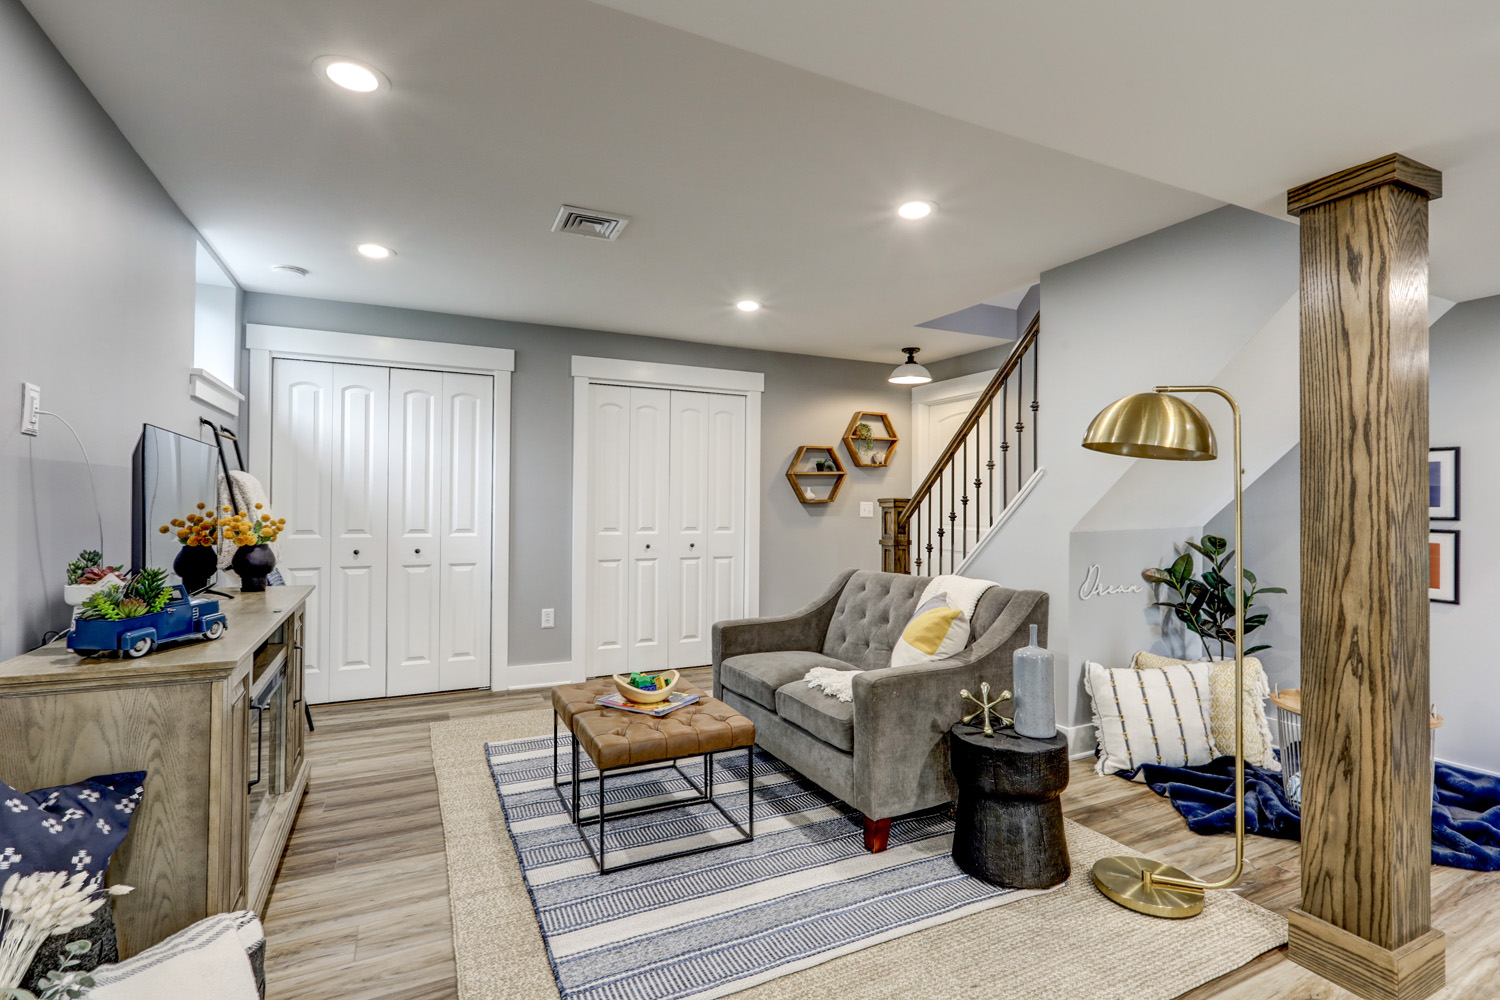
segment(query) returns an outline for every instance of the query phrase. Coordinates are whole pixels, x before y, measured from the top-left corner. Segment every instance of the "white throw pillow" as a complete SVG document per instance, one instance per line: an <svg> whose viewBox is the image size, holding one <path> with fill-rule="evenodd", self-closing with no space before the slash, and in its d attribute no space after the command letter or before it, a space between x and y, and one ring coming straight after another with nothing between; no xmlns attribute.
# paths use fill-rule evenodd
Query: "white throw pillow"
<svg viewBox="0 0 1500 1000"><path fill-rule="evenodd" d="M1272 771L1281 769L1273 751L1273 744L1264 703L1270 695L1270 687L1262 664L1256 657L1248 656L1244 659L1245 667L1243 694L1246 762ZM1210 687L1212 695L1209 716L1214 745L1220 754L1231 755L1235 753L1236 742L1233 693L1234 689L1234 663L1232 659L1211 661ZM1133 662L1134 668L1157 667L1189 662L1140 651L1136 653Z"/></svg>
<svg viewBox="0 0 1500 1000"><path fill-rule="evenodd" d="M970 624L963 610L950 605L946 593L939 593L922 603L910 618L892 652L891 666L905 666L943 660L965 649L970 633Z"/></svg>
<svg viewBox="0 0 1500 1000"><path fill-rule="evenodd" d="M1186 664L1149 668L1107 668L1093 661L1085 664L1085 686L1092 699L1096 732L1100 750L1095 772L1104 775L1150 763L1176 767L1207 764L1216 756L1207 712L1211 701L1210 664Z"/></svg>

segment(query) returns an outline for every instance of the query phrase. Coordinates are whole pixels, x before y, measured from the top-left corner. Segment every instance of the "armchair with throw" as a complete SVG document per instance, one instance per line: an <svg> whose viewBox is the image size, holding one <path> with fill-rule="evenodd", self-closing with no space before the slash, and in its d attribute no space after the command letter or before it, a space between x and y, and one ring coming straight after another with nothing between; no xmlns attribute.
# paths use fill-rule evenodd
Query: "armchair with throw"
<svg viewBox="0 0 1500 1000"><path fill-rule="evenodd" d="M955 788L949 765L947 731L964 713L958 692L987 680L996 692L1011 686L1013 652L1028 643L1030 625L1035 623L1045 644L1049 604L1046 592L991 587L974 609L969 646L950 658L912 666L890 667L891 654L929 579L882 572L849 570L840 574L828 591L800 611L781 617L719 622L713 628L713 694L755 722L757 744L864 815L865 845L871 852L885 849L891 818L953 801ZM842 702L803 682L804 675L815 666L855 671L852 702Z"/></svg>

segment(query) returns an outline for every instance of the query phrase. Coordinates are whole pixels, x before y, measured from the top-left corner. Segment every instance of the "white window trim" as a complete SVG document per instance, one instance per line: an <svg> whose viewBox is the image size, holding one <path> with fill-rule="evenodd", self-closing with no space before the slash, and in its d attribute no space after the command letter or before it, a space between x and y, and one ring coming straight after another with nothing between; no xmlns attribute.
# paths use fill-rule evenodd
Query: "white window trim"
<svg viewBox="0 0 1500 1000"><path fill-rule="evenodd" d="M250 354L250 471L269 487L272 420L272 361L279 358L475 373L494 377L494 454L491 661L491 690L511 690L508 649L510 556L511 436L511 377L515 367L515 352L510 349L421 341L328 331L246 324L246 345Z"/></svg>
<svg viewBox="0 0 1500 1000"><path fill-rule="evenodd" d="M587 668L586 628L587 612L587 551L589 388L594 383L711 392L744 396L746 401L745 481L745 617L759 616L761 469L761 412L764 373L613 359L573 356L571 369L574 385L573 449L572 610L571 662L556 665L567 673L553 683L583 682Z"/></svg>
<svg viewBox="0 0 1500 1000"><path fill-rule="evenodd" d="M238 417L239 406L246 398L233 387L206 369L200 368L192 368L189 375L189 385L190 397L195 400L231 416Z"/></svg>

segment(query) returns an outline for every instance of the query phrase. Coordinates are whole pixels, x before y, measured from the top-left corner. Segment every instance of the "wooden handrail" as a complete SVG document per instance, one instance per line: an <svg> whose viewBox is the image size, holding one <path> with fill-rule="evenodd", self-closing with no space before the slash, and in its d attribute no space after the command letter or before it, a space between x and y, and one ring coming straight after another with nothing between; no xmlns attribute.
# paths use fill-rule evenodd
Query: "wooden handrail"
<svg viewBox="0 0 1500 1000"><path fill-rule="evenodd" d="M1035 343L1039 332L1040 316L1040 311L1031 321L1006 360L976 400L975 404L911 498L898 516L897 525L904 528L920 505L929 495L953 457L963 445L1009 377L1018 369L1025 355Z"/></svg>

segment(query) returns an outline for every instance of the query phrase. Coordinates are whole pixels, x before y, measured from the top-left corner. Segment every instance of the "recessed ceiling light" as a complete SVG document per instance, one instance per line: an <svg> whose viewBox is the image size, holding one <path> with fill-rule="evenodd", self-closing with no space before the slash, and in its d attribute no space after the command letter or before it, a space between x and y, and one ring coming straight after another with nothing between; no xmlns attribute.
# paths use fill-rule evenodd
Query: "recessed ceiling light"
<svg viewBox="0 0 1500 1000"><path fill-rule="evenodd" d="M363 243L356 246L357 252L368 259L377 260L387 259L396 256L395 251L381 244L375 243Z"/></svg>
<svg viewBox="0 0 1500 1000"><path fill-rule="evenodd" d="M369 93L390 87L389 80L381 71L365 63L347 57L337 56L323 56L315 61L315 66L325 78L344 89L360 93Z"/></svg>
<svg viewBox="0 0 1500 1000"><path fill-rule="evenodd" d="M898 207L897 214L906 220L917 220L925 218L933 212L935 205L929 201L915 200L904 203Z"/></svg>
<svg viewBox="0 0 1500 1000"><path fill-rule="evenodd" d="M299 279L306 277L309 273L308 269L296 265L284 264L280 264L271 266L271 270L282 276Z"/></svg>
<svg viewBox="0 0 1500 1000"><path fill-rule="evenodd" d="M747 313L758 311L761 307L761 303L752 299L744 299L736 302L736 308Z"/></svg>

